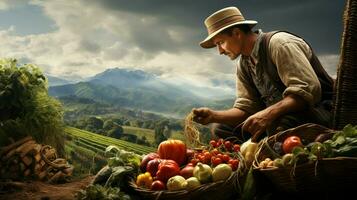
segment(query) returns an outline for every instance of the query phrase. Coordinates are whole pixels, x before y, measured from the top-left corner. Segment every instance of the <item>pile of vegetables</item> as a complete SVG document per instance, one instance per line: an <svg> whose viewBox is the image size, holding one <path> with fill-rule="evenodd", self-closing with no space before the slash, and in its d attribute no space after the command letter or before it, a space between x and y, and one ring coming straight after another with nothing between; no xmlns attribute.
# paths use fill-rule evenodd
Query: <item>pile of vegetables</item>
<svg viewBox="0 0 357 200"><path fill-rule="evenodd" d="M318 135L314 141L309 143L304 144L299 136L296 135L288 137L282 142L276 142L273 147L274 151L277 156L273 161L271 158L266 158L259 163L259 167L262 169L276 167L289 167L304 163L311 161L315 161L323 158L346 157L357 157L357 126L352 126L351 124L347 124L341 131L337 131L334 133L325 133Z"/></svg>
<svg viewBox="0 0 357 200"><path fill-rule="evenodd" d="M105 153L107 157L107 165L100 170L95 177L91 184L84 189L79 191L76 196L78 200L88 200L101 199L105 200L128 199L128 200L133 198L127 194L126 194L125 190L128 186L128 183L132 177L139 173L139 169L142 158L140 155L120 149L117 147L112 145L107 147Z"/></svg>
<svg viewBox="0 0 357 200"><path fill-rule="evenodd" d="M136 178L136 186L152 190L167 190L171 191L180 190L191 190L196 188L203 184L214 182L227 180L238 168L239 162L239 156L237 155L240 151L240 145L234 144L230 141L224 141L222 138L217 140L211 140L209 145L201 149L197 149L193 150L186 147L185 143L179 140L167 140L160 143L157 153L151 153L144 156L140 165L141 172Z"/></svg>

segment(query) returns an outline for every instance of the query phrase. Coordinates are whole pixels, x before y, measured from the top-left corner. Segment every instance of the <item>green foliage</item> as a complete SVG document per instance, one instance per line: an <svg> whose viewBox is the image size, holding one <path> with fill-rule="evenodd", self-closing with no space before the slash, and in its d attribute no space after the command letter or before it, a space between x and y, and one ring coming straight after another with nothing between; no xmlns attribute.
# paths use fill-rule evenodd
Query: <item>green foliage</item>
<svg viewBox="0 0 357 200"><path fill-rule="evenodd" d="M125 200L129 200L132 198L119 190L121 189L117 187L106 187L99 185L89 185L85 190L81 190L77 193L76 198L79 200Z"/></svg>
<svg viewBox="0 0 357 200"><path fill-rule="evenodd" d="M47 85L47 81L45 77L37 66L31 64L27 64L19 66L15 59L0 59L0 122L1 120L0 132L8 137L16 140L26 135L31 135L39 142L45 143L54 146L61 156L63 152L63 112L61 103L48 95Z"/></svg>
<svg viewBox="0 0 357 200"><path fill-rule="evenodd" d="M107 132L107 136L110 137L111 137L119 139L122 135L124 131L122 127L121 126L117 126L113 128Z"/></svg>

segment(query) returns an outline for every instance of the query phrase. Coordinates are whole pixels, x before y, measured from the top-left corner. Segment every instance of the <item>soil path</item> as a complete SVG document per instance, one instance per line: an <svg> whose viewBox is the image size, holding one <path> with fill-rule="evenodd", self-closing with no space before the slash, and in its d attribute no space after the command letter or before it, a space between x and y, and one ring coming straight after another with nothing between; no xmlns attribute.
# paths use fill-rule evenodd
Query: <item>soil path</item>
<svg viewBox="0 0 357 200"><path fill-rule="evenodd" d="M78 180L63 184L50 184L42 182L37 181L21 182L0 182L0 200L71 200L75 199L75 195L80 189L84 189L92 180L95 176L88 176L88 177Z"/></svg>

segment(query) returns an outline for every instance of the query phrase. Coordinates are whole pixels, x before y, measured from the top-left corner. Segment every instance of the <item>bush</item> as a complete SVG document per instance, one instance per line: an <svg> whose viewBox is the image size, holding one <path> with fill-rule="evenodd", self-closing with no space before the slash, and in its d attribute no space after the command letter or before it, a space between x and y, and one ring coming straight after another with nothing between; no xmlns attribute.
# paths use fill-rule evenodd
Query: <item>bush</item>
<svg viewBox="0 0 357 200"><path fill-rule="evenodd" d="M56 99L48 95L48 85L47 80L37 66L29 64L18 66L16 59L0 59L0 133L2 141L0 145L6 145L10 143L12 139L17 140L27 135L32 135L37 142L48 144L56 148L59 154L62 155L64 142L63 131L64 126L63 121L63 109L61 103Z"/></svg>

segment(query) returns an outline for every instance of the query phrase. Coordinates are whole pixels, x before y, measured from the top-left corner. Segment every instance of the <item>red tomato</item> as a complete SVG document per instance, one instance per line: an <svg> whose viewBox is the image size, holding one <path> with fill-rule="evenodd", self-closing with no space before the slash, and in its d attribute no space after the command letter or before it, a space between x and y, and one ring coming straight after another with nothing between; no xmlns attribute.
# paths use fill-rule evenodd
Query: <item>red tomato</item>
<svg viewBox="0 0 357 200"><path fill-rule="evenodd" d="M234 144L233 147L234 152L239 152L240 150L240 145L238 144Z"/></svg>
<svg viewBox="0 0 357 200"><path fill-rule="evenodd" d="M177 163L173 160L162 160L159 165L158 168L157 174L157 179L165 183L166 183L168 179L176 175L179 175L180 173L180 169Z"/></svg>
<svg viewBox="0 0 357 200"><path fill-rule="evenodd" d="M230 159L228 162L230 166L231 166L233 171L237 170L239 162L239 160L235 159Z"/></svg>
<svg viewBox="0 0 357 200"><path fill-rule="evenodd" d="M180 170L180 175L186 179L187 179L193 176L194 165L193 167L193 165L189 165L189 164L184 167L184 168Z"/></svg>
<svg viewBox="0 0 357 200"><path fill-rule="evenodd" d="M226 141L225 140L224 145L227 151L231 151L232 147L232 143L230 141Z"/></svg>
<svg viewBox="0 0 357 200"><path fill-rule="evenodd" d="M151 185L151 190L165 190L165 185L162 181L158 180L154 181Z"/></svg>
<svg viewBox="0 0 357 200"><path fill-rule="evenodd" d="M184 164L186 160L186 145L180 140L170 139L172 140L167 140L160 143L158 149L158 153L161 159L168 159L173 160L180 166Z"/></svg>
<svg viewBox="0 0 357 200"><path fill-rule="evenodd" d="M186 152L186 156L187 160L191 160L194 156L195 153L194 150L191 149L187 149Z"/></svg>
<svg viewBox="0 0 357 200"><path fill-rule="evenodd" d="M212 140L208 143L214 148L218 147L217 146L217 142L214 140Z"/></svg>
<svg viewBox="0 0 357 200"><path fill-rule="evenodd" d="M150 173L152 177L155 177L158 170L158 167L161 161L161 159L156 158L152 160L148 162L148 163L146 167L146 171Z"/></svg>
<svg viewBox="0 0 357 200"><path fill-rule="evenodd" d="M192 159L191 158L190 164L191 162L193 166L197 166L195 165L200 161L196 158Z"/></svg>
<svg viewBox="0 0 357 200"><path fill-rule="evenodd" d="M220 153L218 149L216 149L216 148L212 150L211 153L212 157L214 155L218 155Z"/></svg>
<svg viewBox="0 0 357 200"><path fill-rule="evenodd" d="M213 167L214 166L218 166L217 165L222 163L222 160L220 158L216 157L212 162Z"/></svg>
<svg viewBox="0 0 357 200"><path fill-rule="evenodd" d="M140 166L141 171L144 172L146 171L147 166L148 162L156 158L159 158L159 155L156 153L150 153L146 155L145 155L142 160Z"/></svg>
<svg viewBox="0 0 357 200"><path fill-rule="evenodd" d="M230 156L226 154L222 156L222 158L223 162L228 163L229 159L230 161Z"/></svg>
<svg viewBox="0 0 357 200"><path fill-rule="evenodd" d="M291 153L293 148L297 146L302 146L302 144L301 139L297 136L291 136L289 137L288 137L284 140L283 145L283 149L284 153Z"/></svg>
<svg viewBox="0 0 357 200"><path fill-rule="evenodd" d="M221 146L224 142L225 141L221 138L219 139L218 139L217 143L217 147Z"/></svg>

